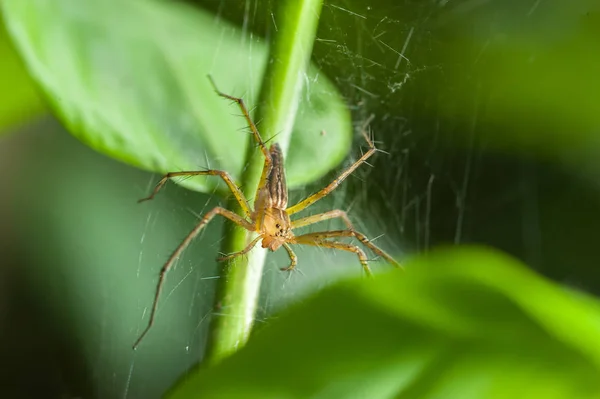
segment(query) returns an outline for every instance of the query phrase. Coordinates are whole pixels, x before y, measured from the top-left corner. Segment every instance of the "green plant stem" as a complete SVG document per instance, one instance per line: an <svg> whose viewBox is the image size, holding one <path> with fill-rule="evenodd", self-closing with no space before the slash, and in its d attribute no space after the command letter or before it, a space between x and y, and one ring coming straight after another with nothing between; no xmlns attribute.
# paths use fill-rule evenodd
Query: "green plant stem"
<svg viewBox="0 0 600 399"><path fill-rule="evenodd" d="M322 6L322 0L282 0L274 14L275 24L267 68L264 75L255 120L261 120L260 128L263 139L267 141L276 135L276 139L286 153L299 103L306 70L308 66ZM223 266L215 298L215 315L212 319L205 363L211 364L219 361L242 347L248 339L254 322L266 254L266 250L257 247L246 257L235 258ZM253 141L249 146L246 158L247 166L242 176L242 186L246 197L253 198L258 185L264 160L256 145ZM226 223L222 252L230 253L242 250L252 237L242 228ZM239 214L241 209L234 199L228 202L228 207Z"/></svg>

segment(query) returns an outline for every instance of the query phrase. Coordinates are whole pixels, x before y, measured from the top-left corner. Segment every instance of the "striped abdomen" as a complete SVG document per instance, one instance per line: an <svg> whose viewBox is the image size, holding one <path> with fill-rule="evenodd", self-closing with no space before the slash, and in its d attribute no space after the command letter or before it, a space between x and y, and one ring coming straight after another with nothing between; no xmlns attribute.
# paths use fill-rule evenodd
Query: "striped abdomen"
<svg viewBox="0 0 600 399"><path fill-rule="evenodd" d="M268 194L267 207L270 207L280 209L286 209L288 202L288 195L285 175L283 154L278 144L274 143L270 148L270 152L272 160L272 168L266 179L266 189Z"/></svg>

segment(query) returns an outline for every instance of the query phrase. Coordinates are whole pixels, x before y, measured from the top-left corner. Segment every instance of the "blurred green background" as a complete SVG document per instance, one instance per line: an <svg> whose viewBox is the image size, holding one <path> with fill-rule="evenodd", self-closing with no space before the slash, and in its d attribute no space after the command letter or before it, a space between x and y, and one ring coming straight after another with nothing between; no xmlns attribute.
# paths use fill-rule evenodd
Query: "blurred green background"
<svg viewBox="0 0 600 399"><path fill-rule="evenodd" d="M316 209L347 208L359 227L373 237L386 234L376 242L399 258L444 244L481 243L501 249L524 261L528 266L562 284L596 294L600 292L600 256L596 250L600 225L600 61L600 7L596 1L359 1L349 0L324 4L312 61L333 83L349 107L355 127L374 114L371 126L382 152ZM0 129L0 267L0 356L7 371L0 378L0 397L47 397L156 398L203 355L215 281L221 226L217 221L189 248L169 277L156 324L141 349L134 353L129 348L146 321L145 309L151 304L157 273L169 253L193 226L197 217L221 201L214 193L199 194L171 184L153 203L135 204L150 191L158 177L92 151L67 133L50 113L3 30L0 42ZM278 311L345 276L361 273L354 257L317 249L300 249L300 273L288 275L277 269L287 262L285 253L268 254L258 324ZM216 0L191 3L211 17L216 27L227 22L237 25L246 38L275 35L272 19L273 2L252 0L236 2ZM293 192L298 199L320 187L360 154L361 138L355 134L351 154L324 177ZM204 154L198 153L198 166L204 166ZM176 52L179 44L172 41L170 51ZM252 46L250 38L239 46ZM50 54L60 62L61 53ZM110 76L111 66L102 72Z"/></svg>

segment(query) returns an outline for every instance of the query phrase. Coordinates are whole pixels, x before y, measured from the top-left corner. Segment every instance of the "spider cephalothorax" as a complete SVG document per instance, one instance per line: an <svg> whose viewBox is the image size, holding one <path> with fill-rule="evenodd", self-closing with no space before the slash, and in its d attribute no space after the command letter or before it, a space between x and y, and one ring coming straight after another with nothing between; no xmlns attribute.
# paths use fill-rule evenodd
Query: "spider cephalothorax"
<svg viewBox="0 0 600 399"><path fill-rule="evenodd" d="M358 167L377 151L363 128L362 134L369 145L369 150L327 186L289 208L283 154L277 142L268 150L249 114L243 100L223 93L218 90L211 80L217 94L238 104L265 159L260 181L255 197L254 211L250 206L244 195L226 171L213 170L174 172L168 173L161 179L150 196L139 201L151 200L170 178L180 176L194 176L207 175L220 176L227 185L245 213L241 216L221 207L217 207L208 212L175 250L161 269L148 325L134 344L134 349L139 344L152 325L165 276L177 258L208 222L216 215L221 215L247 230L259 234L242 250L218 259L224 260L246 254L260 241L262 247L274 251L282 247L286 250L290 258L290 265L281 270L293 270L297 263L297 257L289 244L301 244L336 249L355 253L367 275L372 275L364 251L356 245L335 241L336 238L352 237L357 239L372 251L397 267L401 267L392 257L369 241L365 235L356 231L344 210L333 210L291 221L290 216L305 209L330 193ZM296 236L291 230L335 218L340 218L346 226L346 230L324 231Z"/></svg>
<svg viewBox="0 0 600 399"><path fill-rule="evenodd" d="M274 208L270 208L266 210L260 230L262 237L262 247L270 249L271 251L275 251L294 236L293 232L291 230L291 223L289 217L285 211L285 210Z"/></svg>

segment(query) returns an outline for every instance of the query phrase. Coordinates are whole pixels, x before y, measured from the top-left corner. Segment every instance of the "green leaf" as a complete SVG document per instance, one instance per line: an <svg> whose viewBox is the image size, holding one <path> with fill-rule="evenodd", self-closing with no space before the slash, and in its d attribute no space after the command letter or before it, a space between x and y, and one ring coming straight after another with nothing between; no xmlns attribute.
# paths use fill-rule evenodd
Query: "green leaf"
<svg viewBox="0 0 600 399"><path fill-rule="evenodd" d="M212 74L220 90L232 95L245 97L249 106L253 106L266 63L267 47L261 40L209 14L179 3L148 0L82 2L78 0L34 0L2 2L6 24L29 69L63 122L74 135L94 149L143 169L164 173L168 171L207 168L226 170L237 178L243 169L245 149L249 142L247 133L241 131L246 125L237 108L215 94L205 75ZM349 114L338 93L322 74L312 67L308 75L302 103L298 112L286 165L289 185L293 187L310 182L323 175L342 160L350 146L350 130ZM198 191L211 191L221 182L213 178L184 179L181 184Z"/></svg>
<svg viewBox="0 0 600 399"><path fill-rule="evenodd" d="M564 165L566 161L576 167L578 174L586 163L597 169L597 154L600 147L597 134L600 118L597 107L600 100L600 81L597 77L600 66L600 53L589 49L596 47L600 33L600 9L597 1L583 0L575 7L559 1L549 4L534 18L526 12L515 12L514 5L507 3L498 3L497 7L479 7L449 22L443 32L446 38L437 54L442 57L435 61L444 66L443 81L433 86L440 95L440 109L443 115L468 121L477 115L477 126L484 131L486 145L512 153L525 150L529 154L541 155ZM458 129L453 142L461 139L470 143L472 132L468 129ZM490 128L480 128L485 122ZM523 3L518 7L528 7Z"/></svg>
<svg viewBox="0 0 600 399"><path fill-rule="evenodd" d="M8 132L10 127L14 126L28 119L41 113L43 109L42 101L31 79L27 74L18 56L12 47L4 26L0 25L0 72L0 76L2 76L2 90L0 94L0 134Z"/></svg>
<svg viewBox="0 0 600 399"><path fill-rule="evenodd" d="M250 340L247 346L215 367L193 374L172 392L172 398L446 398L597 398L600 393L597 377L600 371L600 306L592 299L567 291L544 280L506 256L485 249L455 249L441 251L414 261L406 271L380 275L373 281L352 282L326 290L273 321Z"/></svg>

